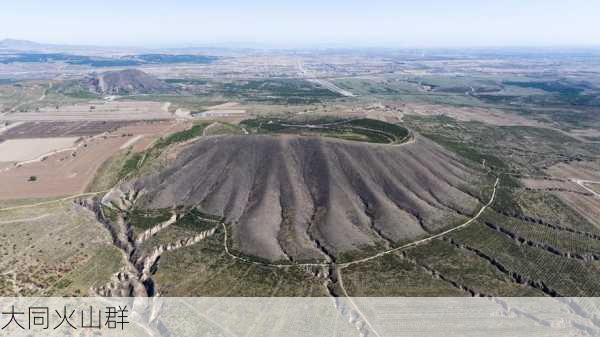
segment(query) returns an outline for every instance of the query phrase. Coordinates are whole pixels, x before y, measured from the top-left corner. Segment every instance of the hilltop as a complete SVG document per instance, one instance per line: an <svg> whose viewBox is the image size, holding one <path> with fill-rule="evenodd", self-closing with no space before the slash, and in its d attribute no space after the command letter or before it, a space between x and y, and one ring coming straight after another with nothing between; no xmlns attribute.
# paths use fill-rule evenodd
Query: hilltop
<svg viewBox="0 0 600 337"><path fill-rule="evenodd" d="M129 69L118 71L111 71L93 75L85 80L86 84L93 93L113 95L140 94L155 93L174 92L174 90L170 85L159 79L142 71L135 69Z"/></svg>
<svg viewBox="0 0 600 337"><path fill-rule="evenodd" d="M160 209L178 206L197 206L204 212L221 216L233 227L233 245L245 254L273 260L335 259L341 253L374 246L382 247L435 232L473 213L481 204L476 195L485 178L482 173L470 168L438 146L426 140L403 145L381 145L293 135L270 136L252 135L248 136L228 136L204 138L189 145L161 172L141 179L133 184L135 190L142 194L136 205L148 209Z"/></svg>

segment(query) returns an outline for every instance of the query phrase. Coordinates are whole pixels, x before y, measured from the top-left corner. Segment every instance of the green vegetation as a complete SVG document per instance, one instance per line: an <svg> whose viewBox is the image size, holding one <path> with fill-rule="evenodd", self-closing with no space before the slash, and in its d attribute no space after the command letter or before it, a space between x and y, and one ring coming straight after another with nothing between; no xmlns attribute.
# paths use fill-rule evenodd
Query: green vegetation
<svg viewBox="0 0 600 337"><path fill-rule="evenodd" d="M23 63L34 63L63 62L73 65L88 65L94 67L115 67L138 66L144 64L165 64L184 63L207 64L215 61L219 58L213 56L195 55L181 55L159 54L145 54L116 57L95 57L62 53L23 53L11 54L7 56L0 56L0 64Z"/></svg>
<svg viewBox="0 0 600 337"><path fill-rule="evenodd" d="M294 105L303 104L315 104L335 99L342 96L329 90L307 81L295 79L270 79L268 80L258 80L240 81L223 83L220 92L227 97L262 103Z"/></svg>
<svg viewBox="0 0 600 337"><path fill-rule="evenodd" d="M486 166L492 170L502 169L506 169L507 165L503 161L496 157L492 155L484 154L480 152L475 148L467 144L460 142L453 141L440 135L432 134L426 134L424 135L441 145L463 157L475 163L482 165L485 160Z"/></svg>
<svg viewBox="0 0 600 337"><path fill-rule="evenodd" d="M539 220L523 217L506 216L498 213L487 212L482 220L497 227L508 236L512 236L517 240L523 242L530 242L538 245L542 249L549 248L554 252L576 257L584 258L586 255L591 261L593 256L600 256L600 241L586 234L581 230L583 226L576 227L574 231L570 231L550 228ZM591 229L593 233L599 230Z"/></svg>
<svg viewBox="0 0 600 337"><path fill-rule="evenodd" d="M207 136L226 135L238 135L243 133L240 127L236 125L228 123L220 122L214 122L206 127L203 132L203 135Z"/></svg>
<svg viewBox="0 0 600 337"><path fill-rule="evenodd" d="M502 84L508 85L526 88L530 88L539 89L548 92L553 93L557 93L565 97L572 97L578 95L583 92L585 88L564 83L559 81L543 82L526 82L506 81Z"/></svg>
<svg viewBox="0 0 600 337"><path fill-rule="evenodd" d="M561 256L542 247L537 247L523 244L507 235L478 222L466 230L460 231L450 236L459 244L463 244L479 251L486 256L492 257L494 261L515 278L516 283L522 282L540 290L544 290L548 295L579 296L583 294L587 296L597 296L600 292L600 288L596 280L600 274L600 267L597 262L585 262L571 257ZM546 228L549 233L552 229Z"/></svg>
<svg viewBox="0 0 600 337"><path fill-rule="evenodd" d="M141 153L133 153L126 159L120 171L118 176L121 178L127 177L128 176L134 172L141 166L144 155Z"/></svg>
<svg viewBox="0 0 600 337"><path fill-rule="evenodd" d="M135 230L140 232L149 229L158 224L164 222L168 220L172 217L172 212L168 209L144 210L135 209L128 213L127 219L132 226L133 226Z"/></svg>
<svg viewBox="0 0 600 337"><path fill-rule="evenodd" d="M459 248L451 243L447 240L434 240L429 244L419 248L406 251L406 255L416 263L440 274L443 275L447 282L454 282L465 287L476 294L488 295L491 294L502 294L502 296L540 296L544 294L540 291L512 282L509 275L501 272L488 262L469 250Z"/></svg>
<svg viewBox="0 0 600 337"><path fill-rule="evenodd" d="M214 216L208 215L194 208L178 220L175 224L178 227L198 232L201 232L213 228L218 225L221 218Z"/></svg>
<svg viewBox="0 0 600 337"><path fill-rule="evenodd" d="M155 144L154 148L161 149L173 144L187 141L197 137L201 136L208 123L204 123L193 125L190 129L178 132L170 135L163 139L161 139Z"/></svg>
<svg viewBox="0 0 600 337"><path fill-rule="evenodd" d="M261 119L247 120L239 123L256 133L284 133L304 135L312 135L355 141L384 144L398 144L407 140L410 135L408 129L396 124L392 124L380 121L368 119L363 119L345 120L329 117L305 120Z"/></svg>
<svg viewBox="0 0 600 337"><path fill-rule="evenodd" d="M126 163L134 154L129 151L121 151L104 162L97 171L93 179L84 191L89 192L94 192L107 190L113 187L131 171L124 169ZM132 167L131 163L126 166Z"/></svg>
<svg viewBox="0 0 600 337"><path fill-rule="evenodd" d="M101 206L102 212L107 221L113 222L117 221L119 215L115 209L104 206Z"/></svg>
<svg viewBox="0 0 600 337"><path fill-rule="evenodd" d="M522 209L516 201L516 189L521 187L520 182L515 178L505 174L499 176L500 180L499 187L496 193L496 197L493 204L491 206L493 209L511 213L512 214L522 214Z"/></svg>
<svg viewBox="0 0 600 337"><path fill-rule="evenodd" d="M241 262L234 260L223 252L223 232L221 231L214 235L192 246L180 249L176 251L164 253L161 259L161 266L153 278L164 296L327 296L321 280L302 268L296 267L291 267L287 269L279 269ZM187 272L181 273L181 266L185 266Z"/></svg>
<svg viewBox="0 0 600 337"><path fill-rule="evenodd" d="M350 296L360 297L367 296L427 296L431 297L444 296L467 296L466 293L441 280L434 277L425 270L416 265L410 261L398 255L392 254L364 263L345 268L342 271L343 282L346 289Z"/></svg>
<svg viewBox="0 0 600 337"><path fill-rule="evenodd" d="M106 186L108 181L113 184L107 186L112 187L116 182L126 178L137 176L143 172L147 172L156 165L159 165L161 155L169 146L187 141L197 137L202 136L203 131L209 123L200 123L194 125L189 129L180 132L174 133L164 138L159 139L151 148L139 153L128 152L123 156L118 156L105 163L100 171L100 176L97 175L89 189L97 185ZM112 172L118 171L116 175Z"/></svg>
<svg viewBox="0 0 600 337"><path fill-rule="evenodd" d="M482 201L488 200L494 178L501 178L494 202L477 221L460 230L416 247L342 269L341 275L350 296L471 296L476 295L529 296L598 296L600 292L600 231L589 215L598 203L574 184L553 182L532 182L533 176L545 181L557 163L585 164L592 176L596 166L591 163L600 156L599 145L585 141L599 141L600 81L592 75L598 64L596 59L557 57L555 62L529 62L530 56L512 55L506 59L496 54L487 59L423 56L385 57L379 66L375 56L365 65L341 66L323 63L315 73L332 74L332 82L358 96L349 99L309 81L291 77L298 75L290 64L275 69L278 78L258 78L251 67L241 72L238 64L226 70L228 59L217 67L221 76L164 80L179 90L167 94L153 93L126 98L130 100L172 101L172 109L183 107L198 113L218 104L235 102L251 113L272 114L287 113L287 118L258 118L241 123L250 133L307 135L378 144L399 144L413 136L410 130L439 144L476 172L489 171L489 176L460 184L451 178L451 168L442 183L465 192ZM90 287L106 284L124 265L122 252L112 246L109 233L70 201L0 214L4 225L0 245L7 273L0 281L0 292L5 296L40 294L58 296L86 295ZM234 260L224 252L221 217L204 213L201 208L180 207L173 209L144 210L136 209L126 214L133 236L171 218L174 210L180 214L176 222L137 246L140 257L161 245L183 242L208 229L217 227L217 234L189 247L163 253L154 279L158 291L165 296L327 296L322 270L290 266L279 269ZM233 124L206 122L163 138L141 154L126 149L104 163L87 191L104 191L121 181L148 174L165 165L173 147L204 135L241 134L241 128ZM0 104L3 112L59 107L99 99L82 81L60 81L0 79ZM209 63L218 59L210 56L151 54L115 58L43 53L15 53L2 56L0 63L60 62L94 67L181 63ZM358 247L351 251L336 252L337 264L372 255L407 242ZM361 112L362 108L371 115L404 117L401 125L363 118L313 117L328 113ZM255 262L274 263L239 252L229 230L231 252ZM444 218L445 229L464 222L465 215ZM589 175L576 165L557 174ZM40 177L25 175L21 184L41 185ZM5 207L42 201L38 200L2 201ZM102 208L108 220L113 221L118 217L114 209ZM14 219L39 219L15 224ZM557 192L558 185L573 190ZM448 114L454 118L427 114Z"/></svg>
<svg viewBox="0 0 600 337"><path fill-rule="evenodd" d="M520 193L516 193L514 199L519 206L523 213L534 219L542 219L550 223L573 229L594 233L600 233L600 231L580 214L568 206L556 196L550 193L537 191L521 191Z"/></svg>
<svg viewBox="0 0 600 337"><path fill-rule="evenodd" d="M464 122L445 116L423 117L412 116L405 118L406 125L443 146L478 165L482 165L484 159L487 168L497 173L504 172L543 175L544 170L553 164L566 161L579 160L583 157L594 155L593 149L586 150L580 141L567 135L562 132L548 128L525 126L495 126L479 122Z"/></svg>
<svg viewBox="0 0 600 337"><path fill-rule="evenodd" d="M53 296L89 296L90 287L99 287L107 284L110 280L113 274L117 273L121 267L122 263L122 256L120 251L116 247L108 246L92 253L92 256L82 265L69 273L57 282L49 292Z"/></svg>
<svg viewBox="0 0 600 337"><path fill-rule="evenodd" d="M163 80L167 83L172 84L176 84L195 85L205 85L209 83L209 81L208 80L200 79L167 79Z"/></svg>
<svg viewBox="0 0 600 337"><path fill-rule="evenodd" d="M382 121L364 118L362 119L355 119L348 122L348 126L349 125L356 127L365 128L371 130L376 130L387 134L393 136L395 142L397 143L401 142L407 138L410 134L408 130L400 125L387 123Z"/></svg>
<svg viewBox="0 0 600 337"><path fill-rule="evenodd" d="M178 54L174 55L170 54L142 54L130 57L136 60L140 60L145 63L156 64L168 64L183 63L204 64L208 64L214 62L220 58L214 56L198 55L194 55Z"/></svg>
<svg viewBox="0 0 600 337"><path fill-rule="evenodd" d="M48 90L48 94L59 95L63 95L70 98L86 100L97 99L98 95L90 91L87 87L83 86L81 81L77 80L70 80L68 81L60 82Z"/></svg>

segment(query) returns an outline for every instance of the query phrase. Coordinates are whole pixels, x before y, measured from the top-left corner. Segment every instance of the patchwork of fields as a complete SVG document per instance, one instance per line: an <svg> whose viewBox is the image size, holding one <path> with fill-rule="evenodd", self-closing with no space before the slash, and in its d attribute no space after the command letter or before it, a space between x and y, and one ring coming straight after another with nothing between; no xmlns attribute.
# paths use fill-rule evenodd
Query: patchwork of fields
<svg viewBox="0 0 600 337"><path fill-rule="evenodd" d="M102 74L85 72L109 59L84 58L80 67L53 58L46 70L33 59L31 67L12 61L0 66L0 74L16 73L10 80L0 80L0 254L4 255L0 292L5 295L304 296L600 296L600 156L597 112L600 83L593 74L600 72L600 63L563 55L548 55L553 61L509 55L425 55L384 51L371 55L333 50L316 55L278 51L266 54L223 56L180 64L181 56L130 56L120 61L139 62L143 72L119 63Z"/></svg>
<svg viewBox="0 0 600 337"><path fill-rule="evenodd" d="M11 130L1 137L16 137L0 143L0 162L6 162L0 172L0 185L7 187L0 191L0 199L19 199L57 197L76 194L84 192L103 164L120 153L140 152L161 136L185 127L185 122L140 122L97 124L90 125L85 122L62 123L47 122L27 123ZM66 134L85 134L85 136L74 138L57 137L49 138L20 138L25 136L30 137Z"/></svg>

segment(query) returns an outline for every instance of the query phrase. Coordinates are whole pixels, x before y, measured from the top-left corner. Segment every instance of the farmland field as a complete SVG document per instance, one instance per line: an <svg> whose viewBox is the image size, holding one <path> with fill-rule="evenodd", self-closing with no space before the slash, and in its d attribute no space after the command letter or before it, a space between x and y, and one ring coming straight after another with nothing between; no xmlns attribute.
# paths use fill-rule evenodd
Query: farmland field
<svg viewBox="0 0 600 337"><path fill-rule="evenodd" d="M213 50L193 54L133 53L114 55L0 53L0 131L0 225L6 228L1 251L12 261L27 261L8 269L1 283L6 294L185 296L598 296L600 269L600 161L598 108L600 64L592 57L549 51L545 54L496 51L433 51L428 55L416 51L368 50L287 51ZM60 230L70 244L56 238L53 230Z"/></svg>
<svg viewBox="0 0 600 337"><path fill-rule="evenodd" d="M1 143L0 144L0 161L5 162L20 162L32 160L41 157L39 156L50 154L54 152L64 151L75 147L78 138L68 138L50 138L16 139L7 140Z"/></svg>

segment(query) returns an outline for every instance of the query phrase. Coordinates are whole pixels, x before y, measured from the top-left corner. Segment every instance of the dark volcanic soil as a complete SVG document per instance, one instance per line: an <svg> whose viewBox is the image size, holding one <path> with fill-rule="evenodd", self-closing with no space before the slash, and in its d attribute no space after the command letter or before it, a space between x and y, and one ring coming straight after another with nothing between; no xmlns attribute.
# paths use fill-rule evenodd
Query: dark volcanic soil
<svg viewBox="0 0 600 337"><path fill-rule="evenodd" d="M169 84L151 75L136 69L125 69L127 70L105 72L91 78L87 79L87 84L93 92L104 94L116 95L133 94L160 93L168 93L176 91Z"/></svg>
<svg viewBox="0 0 600 337"><path fill-rule="evenodd" d="M446 227L475 212L481 204L474 196L486 180L484 174L466 166L454 156L427 140L420 138L414 143L401 146L379 145L295 136L223 136L202 139L190 145L162 173L143 178L135 183L136 189L143 190L139 205L148 208L161 208L176 205L199 205L205 212L224 216L233 228L234 247L247 254L274 260L290 259L295 260L334 258L338 253L376 244L384 246L393 242L406 241Z"/></svg>

